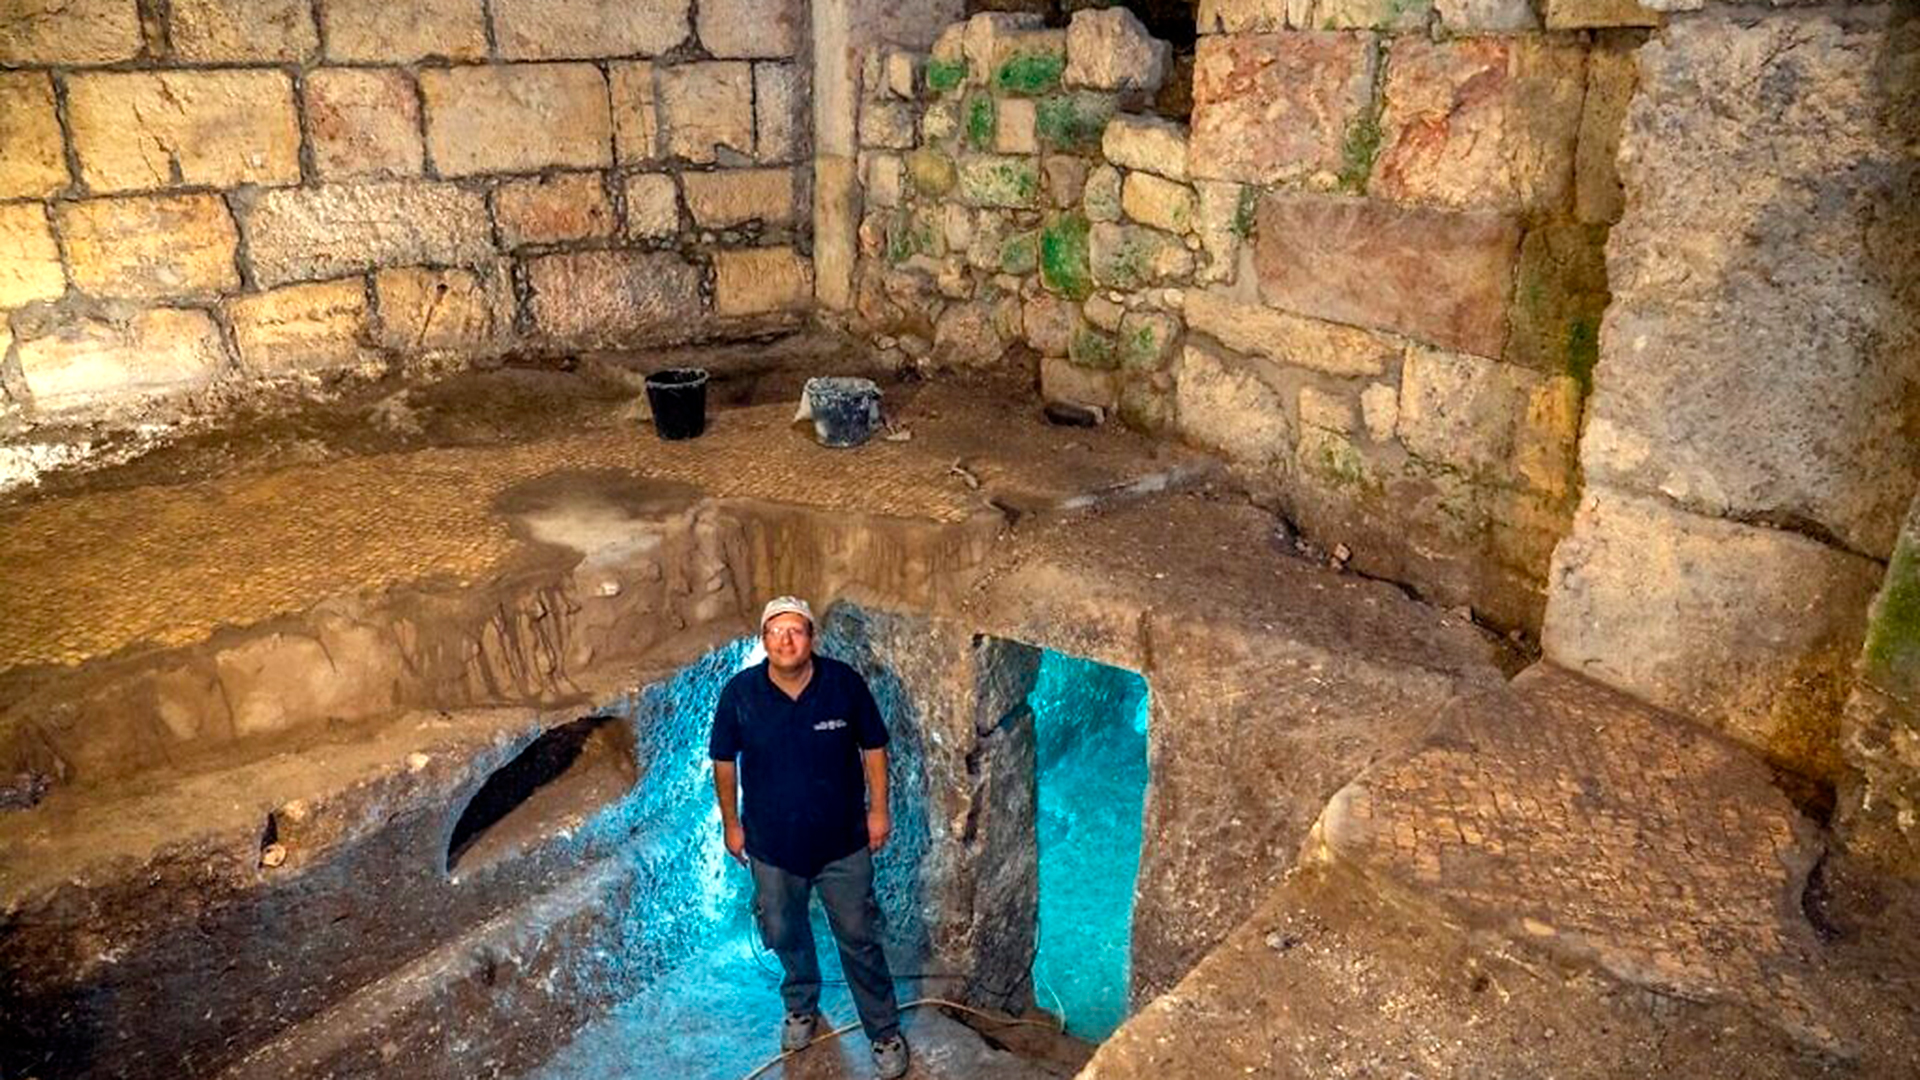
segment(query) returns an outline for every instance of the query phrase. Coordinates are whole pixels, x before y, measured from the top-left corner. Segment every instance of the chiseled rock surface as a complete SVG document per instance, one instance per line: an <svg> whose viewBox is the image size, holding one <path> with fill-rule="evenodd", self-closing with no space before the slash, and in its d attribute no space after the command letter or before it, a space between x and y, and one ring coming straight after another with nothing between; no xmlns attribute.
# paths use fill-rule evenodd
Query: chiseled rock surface
<svg viewBox="0 0 1920 1080"><path fill-rule="evenodd" d="M454 177L493 172L529 172L552 167L590 167L611 165L612 123L606 79L593 64L540 64L470 66L422 71L419 80L426 107L426 143L432 159L442 176Z"/></svg>
<svg viewBox="0 0 1920 1080"><path fill-rule="evenodd" d="M1159 117L1124 114L1113 117L1105 127L1101 141L1101 151L1109 163L1122 168L1150 172L1177 181L1184 181L1188 175L1188 132L1184 125Z"/></svg>
<svg viewBox="0 0 1920 1080"><path fill-rule="evenodd" d="M750 156L754 149L753 83L750 63L731 61L718 61L655 66L655 86L666 154L698 163L713 163L722 149Z"/></svg>
<svg viewBox="0 0 1920 1080"><path fill-rule="evenodd" d="M795 215L794 173L786 168L688 171L680 176L686 202L696 224L702 227L723 228L757 220L768 226L790 225Z"/></svg>
<svg viewBox="0 0 1920 1080"><path fill-rule="evenodd" d="M241 284L234 262L239 235L225 203L216 195L196 194L168 196L131 196L60 203L58 214L75 286L93 296L157 299L229 291Z"/></svg>
<svg viewBox="0 0 1920 1080"><path fill-rule="evenodd" d="M168 39L177 58L194 62L301 62L310 60L318 50L319 42L313 5L306 0L173 0L168 11Z"/></svg>
<svg viewBox="0 0 1920 1080"><path fill-rule="evenodd" d="M423 171L424 151L416 86L404 71L354 68L324 68L309 72L303 80L302 93L315 169L321 180L335 180L379 176L419 176Z"/></svg>
<svg viewBox="0 0 1920 1080"><path fill-rule="evenodd" d="M1385 337L1357 328L1319 321L1271 308L1225 289L1188 290L1184 310L1191 329L1208 334L1233 350L1337 376L1381 375L1400 357L1402 347Z"/></svg>
<svg viewBox="0 0 1920 1080"><path fill-rule="evenodd" d="M94 72L72 75L68 85L68 112L82 179L97 192L135 191L188 185L295 184L301 179L299 159L300 135L291 80L281 70L234 70Z"/></svg>
<svg viewBox="0 0 1920 1080"><path fill-rule="evenodd" d="M108 63L135 58L142 46L140 18L136 0L27 0L9 5L5 18L0 20L0 64L87 64Z"/></svg>
<svg viewBox="0 0 1920 1080"><path fill-rule="evenodd" d="M702 0L699 6L698 35L701 43L711 55L721 58L775 58L793 56L807 24L805 8L795 0Z"/></svg>
<svg viewBox="0 0 1920 1080"><path fill-rule="evenodd" d="M327 60L355 62L410 62L436 56L457 62L484 61L488 52L483 0L412 0L403 4L385 0L327 0L316 6L323 21Z"/></svg>
<svg viewBox="0 0 1920 1080"><path fill-rule="evenodd" d="M38 203L0 204L0 309L17 307L35 300L57 298L66 291L66 280L61 264L59 250L45 209Z"/></svg>
<svg viewBox="0 0 1920 1080"><path fill-rule="evenodd" d="M484 355L495 350L511 328L514 306L509 269L504 260L485 274L467 269L398 268L379 271L373 278L379 315L374 337L380 345L408 353L442 351Z"/></svg>
<svg viewBox="0 0 1920 1080"><path fill-rule="evenodd" d="M1293 442L1288 413L1279 393L1261 379L1259 375L1202 346L1189 343L1180 358L1176 386L1176 407L1181 433L1194 442L1220 453L1237 464L1258 468L1271 467L1289 456Z"/></svg>
<svg viewBox="0 0 1920 1080"><path fill-rule="evenodd" d="M396 265L472 263L493 257L492 229L481 193L449 183L417 180L324 185L312 188L273 190L247 202L241 214L253 270L263 285L333 277L357 270Z"/></svg>
<svg viewBox="0 0 1920 1080"><path fill-rule="evenodd" d="M1157 91L1165 78L1171 58L1171 45L1153 38L1137 17L1123 6L1101 10L1087 9L1074 12L1067 28L1067 63L1062 79L1067 85L1106 90L1132 90Z"/></svg>
<svg viewBox="0 0 1920 1080"><path fill-rule="evenodd" d="M542 256L528 262L526 272L532 296L529 306L538 332L556 344L585 346L646 341L686 341L700 333L703 313L699 269L674 253L646 253L623 251L589 251Z"/></svg>
<svg viewBox="0 0 1920 1080"><path fill-rule="evenodd" d="M600 172L558 173L536 178L509 180L495 189L493 197L494 213L503 244L510 247L584 240L609 236L613 233L614 215Z"/></svg>
<svg viewBox="0 0 1920 1080"><path fill-rule="evenodd" d="M1345 164L1350 128L1361 119L1372 98L1376 53L1363 35L1328 32L1215 36L1200 39L1194 73L1192 172L1196 177L1257 183L1295 182L1317 174L1337 175Z"/></svg>
<svg viewBox="0 0 1920 1080"><path fill-rule="evenodd" d="M1572 530L1554 552L1542 642L1546 658L1655 704L1709 724L1801 774L1837 780L1841 766L1837 721L1863 637L1869 603L1882 577L1878 564L1790 532L1691 514L1659 499L1596 483L1590 475Z"/></svg>
<svg viewBox="0 0 1920 1080"><path fill-rule="evenodd" d="M491 0L493 27L502 60L548 60L659 55L682 43L689 36L689 0Z"/></svg>
<svg viewBox="0 0 1920 1080"><path fill-rule="evenodd" d="M80 318L63 324L47 335L17 343L17 356L23 376L37 408L55 411L90 406L101 400L129 400L160 392L191 388L209 380L227 363L218 328L205 312L197 310L154 309L116 318Z"/></svg>
<svg viewBox="0 0 1920 1080"><path fill-rule="evenodd" d="M1912 391L1920 369L1920 308L1912 293L1920 274L1920 183L1908 152L1920 111L1920 34L1844 24L1825 13L1753 22L1715 15L1677 21L1639 51L1640 89L1628 112L1622 155L1627 209L1608 239L1610 288L1583 462L1588 478L1608 485L1666 495L1703 512L1803 524L1853 550L1884 558L1920 476L1920 396Z"/></svg>
<svg viewBox="0 0 1920 1080"><path fill-rule="evenodd" d="M368 314L365 283L360 277L332 281L291 285L262 293L241 295L227 302L226 309L242 362L251 370L265 374L314 371L354 366L373 357L365 347Z"/></svg>
<svg viewBox="0 0 1920 1080"><path fill-rule="evenodd" d="M744 315L803 310L810 304L812 296L812 265L807 259L789 247L721 250L714 252L714 313L721 316Z"/></svg>
<svg viewBox="0 0 1920 1080"><path fill-rule="evenodd" d="M39 197L53 194L67 186L69 180L52 81L45 72L0 72L0 145L7 147L4 157L0 157L0 198Z"/></svg>

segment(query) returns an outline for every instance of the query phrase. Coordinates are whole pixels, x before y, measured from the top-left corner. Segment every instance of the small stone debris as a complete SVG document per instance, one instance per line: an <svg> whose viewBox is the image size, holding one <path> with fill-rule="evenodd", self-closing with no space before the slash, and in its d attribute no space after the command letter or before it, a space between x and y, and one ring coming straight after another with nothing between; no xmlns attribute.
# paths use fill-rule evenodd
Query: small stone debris
<svg viewBox="0 0 1920 1080"><path fill-rule="evenodd" d="M272 843L262 849L260 857L260 865L264 868L277 868L285 863L288 853L286 847L279 843Z"/></svg>

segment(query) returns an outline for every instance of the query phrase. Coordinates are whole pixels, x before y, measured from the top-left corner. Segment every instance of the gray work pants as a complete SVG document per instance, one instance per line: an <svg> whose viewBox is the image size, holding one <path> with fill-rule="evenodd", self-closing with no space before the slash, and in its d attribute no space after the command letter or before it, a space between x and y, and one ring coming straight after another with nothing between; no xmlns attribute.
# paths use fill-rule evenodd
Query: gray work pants
<svg viewBox="0 0 1920 1080"><path fill-rule="evenodd" d="M880 944L881 914L873 889L872 853L865 849L826 865L814 878L801 877L755 859L751 861L759 926L765 946L779 958L785 974L780 991L788 1013L812 1013L818 1009L822 979L808 912L809 892L818 888L863 1028L870 1040L886 1039L898 1033L898 1010L891 975Z"/></svg>

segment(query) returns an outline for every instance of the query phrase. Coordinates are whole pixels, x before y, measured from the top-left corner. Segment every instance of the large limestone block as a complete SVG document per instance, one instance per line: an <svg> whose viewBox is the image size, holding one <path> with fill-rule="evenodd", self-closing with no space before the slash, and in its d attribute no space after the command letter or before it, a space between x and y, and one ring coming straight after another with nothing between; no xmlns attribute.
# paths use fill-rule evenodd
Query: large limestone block
<svg viewBox="0 0 1920 1080"><path fill-rule="evenodd" d="M176 196L136 196L61 203L58 212L76 287L94 296L154 299L218 293L237 288L240 282L235 261L239 235L224 200L216 195L184 195Z"/></svg>
<svg viewBox="0 0 1920 1080"><path fill-rule="evenodd" d="M365 347L368 313L364 280L356 277L336 281L290 285L263 293L233 297L225 305L241 361L252 371L264 374L311 372L355 366L372 355Z"/></svg>
<svg viewBox="0 0 1920 1080"><path fill-rule="evenodd" d="M806 104L800 92L800 73L796 65L780 63L760 63L754 65L755 160L764 163L785 163L803 156L805 123L802 111Z"/></svg>
<svg viewBox="0 0 1920 1080"><path fill-rule="evenodd" d="M1121 203L1126 216L1145 225L1171 232L1184 234L1193 228L1196 210L1196 197L1192 188L1148 173L1131 171L1126 177L1123 185Z"/></svg>
<svg viewBox="0 0 1920 1080"><path fill-rule="evenodd" d="M374 279L379 316L374 335L380 345L406 353L449 352L468 354L493 348L511 327L513 300L507 268L503 263L488 277L467 269L442 270L420 267L405 267L378 271Z"/></svg>
<svg viewBox="0 0 1920 1080"><path fill-rule="evenodd" d="M47 74L39 72L0 72L0 198L36 198L51 195L66 187L69 181L52 82Z"/></svg>
<svg viewBox="0 0 1920 1080"><path fill-rule="evenodd" d="M1617 160L1627 110L1637 85L1636 43L1616 35L1608 35L1596 43L1588 55L1587 86L1575 156L1575 215L1582 223L1611 223L1618 220L1623 210L1624 200Z"/></svg>
<svg viewBox="0 0 1920 1080"><path fill-rule="evenodd" d="M1506 311L1520 239L1519 225L1509 216L1484 211L1460 212L1396 206L1375 201L1277 193L1265 195L1258 207L1254 250L1262 298L1278 307L1329 320L1402 333L1440 346L1484 356L1499 356L1506 336Z"/></svg>
<svg viewBox="0 0 1920 1080"><path fill-rule="evenodd" d="M1031 157L1002 155L974 155L961 159L957 172L958 194L961 201L969 206L1007 208L1034 208L1040 205L1044 197L1043 186L1035 159Z"/></svg>
<svg viewBox="0 0 1920 1080"><path fill-rule="evenodd" d="M410 0L404 4L387 0L325 0L317 6L324 24L328 59L351 62L409 62L435 57L455 61L486 60L488 48L483 0Z"/></svg>
<svg viewBox="0 0 1920 1080"><path fill-rule="evenodd" d="M145 190L186 185L228 186L294 184L300 181L300 134L291 81L283 72L255 70L86 73L74 76L68 82L68 111L82 178L97 192Z"/></svg>
<svg viewBox="0 0 1920 1080"><path fill-rule="evenodd" d="M700 0L698 20L699 40L712 56L720 59L793 57L800 39L805 9L797 0Z"/></svg>
<svg viewBox="0 0 1920 1080"><path fill-rule="evenodd" d="M1452 34L1495 32L1506 33L1540 29L1541 17L1536 9L1541 0L1433 0L1432 8L1439 16L1440 23Z"/></svg>
<svg viewBox="0 0 1920 1080"><path fill-rule="evenodd" d="M500 56L508 60L551 60L662 55L682 43L688 35L690 0L491 0L491 13Z"/></svg>
<svg viewBox="0 0 1920 1080"><path fill-rule="evenodd" d="M667 154L698 163L713 163L724 150L750 157L754 150L753 91L751 65L742 61L688 63L655 68L656 86Z"/></svg>
<svg viewBox="0 0 1920 1080"><path fill-rule="evenodd" d="M706 172L689 171L680 175L687 205L697 225L709 228L726 228L758 220L769 226L787 225L793 222L795 202L793 172L786 168L721 170Z"/></svg>
<svg viewBox="0 0 1920 1080"><path fill-rule="evenodd" d="M620 164L649 162L659 154L654 80L654 65L649 61L629 61L608 64L617 160Z"/></svg>
<svg viewBox="0 0 1920 1080"><path fill-rule="evenodd" d="M1837 722L1853 662L1859 653L1869 603L1880 577L1878 565L1793 533L1690 514L1662 500L1632 494L1590 480L1570 534L1554 552L1542 642L1546 658L1662 707L1699 718L1801 773L1832 780L1839 769Z"/></svg>
<svg viewBox="0 0 1920 1080"><path fill-rule="evenodd" d="M1373 91L1376 52L1363 36L1328 32L1216 36L1201 39L1196 54L1191 165L1196 177L1260 183L1293 182L1319 174L1336 175L1345 167L1351 131L1365 119Z"/></svg>
<svg viewBox="0 0 1920 1080"><path fill-rule="evenodd" d="M246 205L241 214L253 271L262 286L337 276L379 267L420 264L473 264L493 256L492 229L481 193L451 184L427 181L387 181L268 191Z"/></svg>
<svg viewBox="0 0 1920 1080"><path fill-rule="evenodd" d="M302 88L315 169L321 180L336 180L387 175L399 177L421 175L424 151L420 130L418 98L414 84L405 72L397 70L350 68L325 68L312 71L304 78Z"/></svg>
<svg viewBox="0 0 1920 1080"><path fill-rule="evenodd" d="M611 165L612 123L607 82L597 67L587 64L528 64L522 65L460 67L421 71L420 84L426 107L428 151L443 176L462 176L493 172L530 172L553 167L590 167Z"/></svg>
<svg viewBox="0 0 1920 1080"><path fill-rule="evenodd" d="M1532 488L1560 496L1570 491L1578 429L1579 385L1569 376L1549 376L1487 359L1414 346L1407 351L1396 415L1396 434L1409 452L1422 459L1455 468L1482 483Z"/></svg>
<svg viewBox="0 0 1920 1080"><path fill-rule="evenodd" d="M219 331L210 316L199 310L157 309L138 313L124 320L87 319L64 325L50 335L18 343L17 354L21 370L36 407L48 411L66 411L195 386L212 378L226 362Z"/></svg>
<svg viewBox="0 0 1920 1080"><path fill-rule="evenodd" d="M1620 27L1648 27L1660 25L1660 13L1632 0L1544 0L1546 27L1551 30L1569 30Z"/></svg>
<svg viewBox="0 0 1920 1080"><path fill-rule="evenodd" d="M143 46L137 0L10 0L4 12L0 12L0 64L32 65L104 64L136 57Z"/></svg>
<svg viewBox="0 0 1920 1080"><path fill-rule="evenodd" d="M1220 453L1236 464L1263 470L1278 468L1291 454L1293 443L1292 422L1281 394L1252 371L1213 350L1191 344L1184 348L1176 370L1176 411L1179 430L1189 441Z"/></svg>
<svg viewBox="0 0 1920 1080"><path fill-rule="evenodd" d="M1107 123L1101 137L1101 152L1111 164L1124 168L1150 172L1172 180L1185 180L1189 174L1189 136L1185 126L1157 117L1118 114Z"/></svg>
<svg viewBox="0 0 1920 1080"><path fill-rule="evenodd" d="M311 0L172 0L168 9L168 37L176 58L194 62L305 62L313 57L320 44Z"/></svg>
<svg viewBox="0 0 1920 1080"><path fill-rule="evenodd" d="M1364 30L1368 29L1414 31L1422 29L1437 5L1435 0L1314 0L1313 27L1322 30ZM1526 5L1526 0L1454 0L1455 5L1497 3Z"/></svg>
<svg viewBox="0 0 1920 1080"><path fill-rule="evenodd" d="M1384 337L1360 329L1307 318L1272 309L1223 289L1188 290L1182 310L1191 329L1209 335L1235 351L1338 376L1365 376L1382 374L1399 359L1401 347Z"/></svg>
<svg viewBox="0 0 1920 1080"><path fill-rule="evenodd" d="M613 232L614 212L600 173L567 173L506 182L494 190L494 213L503 244L516 248L528 245L569 242L610 236Z"/></svg>
<svg viewBox="0 0 1920 1080"><path fill-rule="evenodd" d="M672 252L591 251L548 255L526 262L526 275L532 294L529 308L537 331L549 341L565 346L615 346L685 340L698 334L703 310L700 293L700 270Z"/></svg>
<svg viewBox="0 0 1920 1080"><path fill-rule="evenodd" d="M1308 29L1313 0L1198 0L1196 16L1197 29L1203 34L1229 34L1274 32L1292 28Z"/></svg>
<svg viewBox="0 0 1920 1080"><path fill-rule="evenodd" d="M1089 262L1094 281L1102 286L1125 290L1180 281L1190 275L1193 267L1193 255L1176 236L1146 227L1102 222L1093 224L1088 233Z"/></svg>
<svg viewBox="0 0 1920 1080"><path fill-rule="evenodd" d="M0 312L37 300L57 298L64 293L67 283L46 211L37 203L0 204Z"/></svg>
<svg viewBox="0 0 1920 1080"><path fill-rule="evenodd" d="M673 236L678 232L680 224L678 188L671 173L637 173L627 177L624 184L624 194L626 206L626 235L636 239L656 239Z"/></svg>
<svg viewBox="0 0 1920 1080"><path fill-rule="evenodd" d="M1837 537L1846 547L1884 558L1911 492L1920 485L1920 186L1911 154L1913 117L1920 114L1911 79L1889 83L1889 71L1915 72L1917 41L1821 14L1765 20L1689 19L1674 24L1639 52L1641 91L1633 98L1621 154L1627 211L1612 231L1607 251L1613 302L1606 310L1583 464L1590 478L1640 491L1659 492L1709 513L1800 522ZM1905 85L1905 105L1890 103L1888 85Z"/></svg>
<svg viewBox="0 0 1920 1080"><path fill-rule="evenodd" d="M1434 41L1409 35L1395 39L1389 54L1379 156L1368 191L1378 197L1447 207L1553 211L1566 205L1573 172L1572 163L1584 96L1584 48L1531 37L1492 36Z"/></svg>
<svg viewBox="0 0 1920 1080"><path fill-rule="evenodd" d="M1067 85L1104 90L1126 90L1157 91L1166 77L1171 58L1171 45L1154 38L1134 14L1122 6L1103 10L1087 9L1074 12L1067 29L1067 65L1062 78Z"/></svg>
<svg viewBox="0 0 1920 1080"><path fill-rule="evenodd" d="M801 311L811 306L813 290L811 262L790 247L718 250L713 254L715 275L714 312L721 316L735 316L787 311Z"/></svg>

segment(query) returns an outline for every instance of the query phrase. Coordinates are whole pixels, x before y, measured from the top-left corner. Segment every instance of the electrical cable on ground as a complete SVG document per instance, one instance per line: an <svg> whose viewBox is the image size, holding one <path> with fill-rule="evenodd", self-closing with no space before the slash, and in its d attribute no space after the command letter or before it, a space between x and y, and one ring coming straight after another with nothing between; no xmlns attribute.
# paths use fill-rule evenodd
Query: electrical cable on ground
<svg viewBox="0 0 1920 1080"><path fill-rule="evenodd" d="M943 998L922 998L901 1004L900 1011L930 1005L956 1009L979 1017L1002 1026L1035 1026L1053 1030L1053 1025L1030 1019L997 1017L982 1010ZM814 1046L860 1028L858 1021L834 1029L812 1040L807 1048L785 1052L767 1061L740 1079L754 1080L776 1066Z"/></svg>

